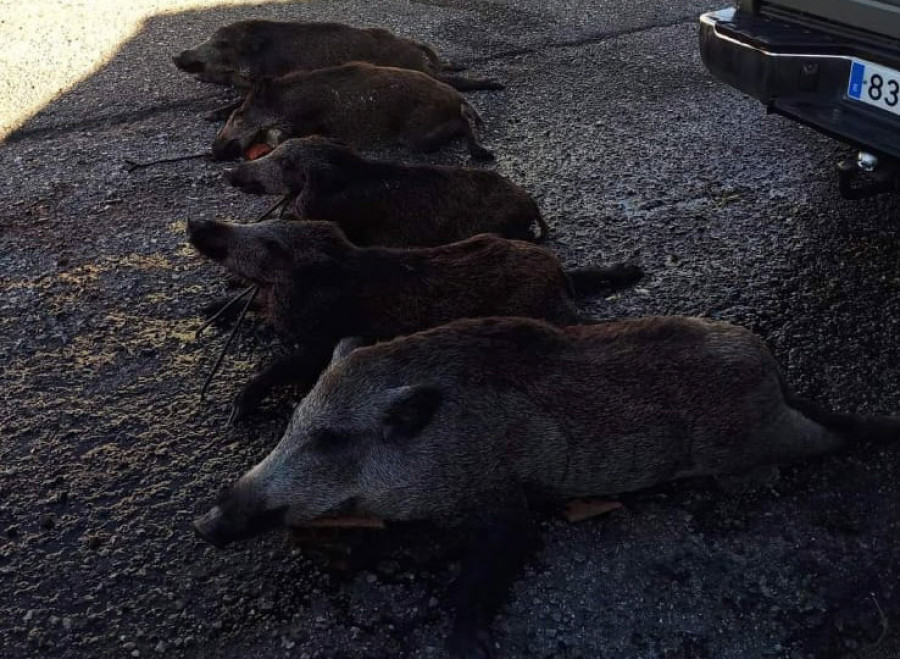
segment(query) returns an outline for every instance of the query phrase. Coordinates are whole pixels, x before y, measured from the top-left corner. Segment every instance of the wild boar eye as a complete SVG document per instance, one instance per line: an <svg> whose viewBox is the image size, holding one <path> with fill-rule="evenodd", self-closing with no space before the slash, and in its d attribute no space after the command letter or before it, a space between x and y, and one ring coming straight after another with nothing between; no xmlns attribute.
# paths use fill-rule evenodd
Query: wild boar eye
<svg viewBox="0 0 900 659"><path fill-rule="evenodd" d="M269 256L276 258L289 258L289 252L286 246L278 240L270 238L264 238L262 241L262 246Z"/></svg>
<svg viewBox="0 0 900 659"><path fill-rule="evenodd" d="M315 450L327 453L332 453L339 452L347 448L352 444L348 434L335 432L330 430L320 430L314 434L313 443Z"/></svg>

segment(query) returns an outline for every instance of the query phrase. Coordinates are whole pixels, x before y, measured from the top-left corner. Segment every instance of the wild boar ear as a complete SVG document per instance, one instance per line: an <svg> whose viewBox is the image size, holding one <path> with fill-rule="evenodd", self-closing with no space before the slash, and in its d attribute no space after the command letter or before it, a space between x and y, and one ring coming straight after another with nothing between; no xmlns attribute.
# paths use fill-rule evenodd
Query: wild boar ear
<svg viewBox="0 0 900 659"><path fill-rule="evenodd" d="M343 140L333 137L320 136L320 138L322 141L336 146L348 148L352 148L351 144Z"/></svg>
<svg viewBox="0 0 900 659"><path fill-rule="evenodd" d="M258 102L263 103L268 103L270 97L273 84L272 78L266 77L260 77L253 82L250 92L250 96Z"/></svg>
<svg viewBox="0 0 900 659"><path fill-rule="evenodd" d="M442 397L441 391L436 387L428 385L416 385L395 388L389 391L389 400L382 418L382 436L387 441L401 441L411 439L420 433L429 423L440 405Z"/></svg>

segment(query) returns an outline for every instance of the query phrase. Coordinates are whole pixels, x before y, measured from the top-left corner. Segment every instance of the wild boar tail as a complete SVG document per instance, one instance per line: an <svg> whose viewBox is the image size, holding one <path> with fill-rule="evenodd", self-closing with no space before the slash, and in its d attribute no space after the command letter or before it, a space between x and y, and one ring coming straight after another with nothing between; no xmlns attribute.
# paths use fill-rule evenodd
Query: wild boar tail
<svg viewBox="0 0 900 659"><path fill-rule="evenodd" d="M460 112L463 123L461 127L463 131L463 135L466 142L469 153L475 160L484 161L489 161L495 158L494 154L483 146L479 141L476 130L476 126L483 126L483 121L473 107L467 101L462 100L460 106Z"/></svg>
<svg viewBox="0 0 900 659"><path fill-rule="evenodd" d="M424 54L431 65L432 71L436 72L446 71L455 72L465 70L467 67L461 64L444 61L438 55L429 45L422 43L416 43L416 45Z"/></svg>
<svg viewBox="0 0 900 659"><path fill-rule="evenodd" d="M861 444L868 445L877 445L900 441L900 417L892 416L881 416L867 417L830 411L785 391L785 398L788 406L824 428L841 440L843 446L834 448L850 447Z"/></svg>
<svg viewBox="0 0 900 659"><path fill-rule="evenodd" d="M500 90L505 89L505 85L495 79L487 78L470 78L462 76L439 74L435 76L437 80L446 84L460 91L485 90Z"/></svg>
<svg viewBox="0 0 900 659"><path fill-rule="evenodd" d="M537 235L535 238L535 242L544 242L548 236L550 231L549 227L546 221L543 217L541 213L538 211L535 216L535 219L538 225L539 230Z"/></svg>
<svg viewBox="0 0 900 659"><path fill-rule="evenodd" d="M458 72L466 70L468 67L467 65L459 62L441 60L439 63L440 70L446 72Z"/></svg>
<svg viewBox="0 0 900 659"><path fill-rule="evenodd" d="M467 101L463 100L460 109L462 116L472 129L477 127L480 128L484 127L484 122L479 113Z"/></svg>
<svg viewBox="0 0 900 659"><path fill-rule="evenodd" d="M639 266L623 263L610 266L598 266L572 269L565 271L575 297L583 297L610 292L633 285L643 277L643 271Z"/></svg>

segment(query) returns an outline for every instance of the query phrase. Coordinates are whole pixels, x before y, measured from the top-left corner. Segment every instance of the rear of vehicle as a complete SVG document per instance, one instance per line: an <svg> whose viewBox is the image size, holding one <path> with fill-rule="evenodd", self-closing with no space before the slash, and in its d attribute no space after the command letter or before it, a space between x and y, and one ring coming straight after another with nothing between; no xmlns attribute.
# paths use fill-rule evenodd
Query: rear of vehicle
<svg viewBox="0 0 900 659"><path fill-rule="evenodd" d="M857 198L883 192L900 190L900 0L739 0L734 7L704 14L701 18L700 50L705 65L719 79L761 101L771 111L801 122L861 149L858 157L839 164L841 191L846 197Z"/></svg>

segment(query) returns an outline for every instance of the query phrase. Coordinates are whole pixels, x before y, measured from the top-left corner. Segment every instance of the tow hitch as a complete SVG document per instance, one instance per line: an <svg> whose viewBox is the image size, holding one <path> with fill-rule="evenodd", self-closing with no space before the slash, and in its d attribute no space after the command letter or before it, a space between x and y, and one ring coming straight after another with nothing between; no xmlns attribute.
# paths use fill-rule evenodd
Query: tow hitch
<svg viewBox="0 0 900 659"><path fill-rule="evenodd" d="M900 165L895 159L881 158L871 153L860 151L855 158L848 158L838 164L839 188L844 199L857 200L867 198L879 194L893 192L900 192Z"/></svg>

